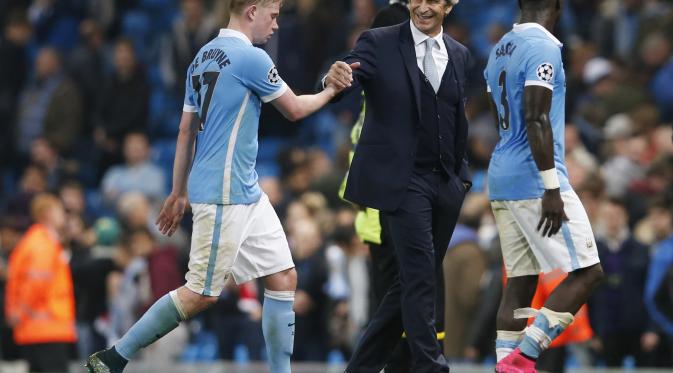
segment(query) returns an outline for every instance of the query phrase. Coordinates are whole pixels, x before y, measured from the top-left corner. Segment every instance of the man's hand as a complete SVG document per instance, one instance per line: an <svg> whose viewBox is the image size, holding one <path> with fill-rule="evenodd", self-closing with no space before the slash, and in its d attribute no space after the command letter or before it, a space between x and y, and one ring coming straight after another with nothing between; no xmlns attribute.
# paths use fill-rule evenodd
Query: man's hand
<svg viewBox="0 0 673 373"><path fill-rule="evenodd" d="M353 70L359 68L360 64L359 62L352 63L350 65L342 61L338 61L333 64L325 77L324 84L325 82L325 87L331 85L339 91L344 89L350 87L353 81Z"/></svg>
<svg viewBox="0 0 673 373"><path fill-rule="evenodd" d="M170 236L176 231L184 214L185 209L187 204L187 200L186 196L180 196L172 194L166 198L164 203L157 219L156 224L161 233Z"/></svg>
<svg viewBox="0 0 673 373"><path fill-rule="evenodd" d="M567 221L568 219L564 211L564 205L560 193L560 188L552 189L545 190L542 200L542 206L541 217L536 230L541 231L543 237L550 237L556 234L561 228L563 221Z"/></svg>

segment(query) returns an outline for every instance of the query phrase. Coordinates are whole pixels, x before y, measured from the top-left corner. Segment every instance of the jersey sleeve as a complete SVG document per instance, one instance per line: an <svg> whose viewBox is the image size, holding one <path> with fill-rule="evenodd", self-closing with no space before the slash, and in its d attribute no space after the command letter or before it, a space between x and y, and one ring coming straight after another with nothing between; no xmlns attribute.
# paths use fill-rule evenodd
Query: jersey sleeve
<svg viewBox="0 0 673 373"><path fill-rule="evenodd" d="M541 86L553 90L557 78L560 74L562 67L561 51L559 47L552 43L539 43L528 49L528 55L525 62L525 86Z"/></svg>
<svg viewBox="0 0 673 373"><path fill-rule="evenodd" d="M185 87L185 95L183 107L183 112L189 112L193 113L198 112L198 104L196 98L196 93L193 87L191 73L193 69L190 65L186 78Z"/></svg>
<svg viewBox="0 0 673 373"><path fill-rule="evenodd" d="M251 90L265 103L272 101L281 96L287 90L287 86L280 76L276 67L271 59L266 52L261 49L254 47L245 62L246 66L246 72L242 77L243 84Z"/></svg>

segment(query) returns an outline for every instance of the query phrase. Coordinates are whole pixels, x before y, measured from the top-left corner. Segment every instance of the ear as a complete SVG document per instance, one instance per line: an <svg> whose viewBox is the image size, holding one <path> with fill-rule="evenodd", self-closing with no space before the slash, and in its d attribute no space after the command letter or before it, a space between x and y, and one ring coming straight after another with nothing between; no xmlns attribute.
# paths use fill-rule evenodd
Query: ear
<svg viewBox="0 0 673 373"><path fill-rule="evenodd" d="M257 5L253 4L254 5L249 6L246 11L245 13L247 17L251 20L253 20L255 17L257 10Z"/></svg>
<svg viewBox="0 0 673 373"><path fill-rule="evenodd" d="M454 6L450 4L449 6L448 4L444 11L445 12L445 16L448 16L449 14L452 10Z"/></svg>

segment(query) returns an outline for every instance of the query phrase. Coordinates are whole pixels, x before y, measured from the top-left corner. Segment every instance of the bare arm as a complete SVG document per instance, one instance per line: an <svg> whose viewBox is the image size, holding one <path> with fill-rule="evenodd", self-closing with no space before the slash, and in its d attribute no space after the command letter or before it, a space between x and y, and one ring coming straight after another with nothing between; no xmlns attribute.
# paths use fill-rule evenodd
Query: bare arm
<svg viewBox="0 0 673 373"><path fill-rule="evenodd" d="M329 85L322 91L313 95L306 95L296 96L292 90L288 88L285 93L271 102L289 121L296 121L302 119L308 116L321 108L329 102L340 90L337 90L333 85Z"/></svg>
<svg viewBox="0 0 673 373"><path fill-rule="evenodd" d="M539 171L555 169L553 135L549 115L552 98L552 91L547 88L539 86L527 86L524 92L524 111L528 140L532 154ZM560 195L560 188L546 189L542 199L542 215L537 228L542 229L542 235L551 237L561 229L562 222L567 219L563 209L563 202Z"/></svg>
<svg viewBox="0 0 673 373"><path fill-rule="evenodd" d="M187 183L189 172L193 163L195 141L199 126L195 113L187 112L183 112L180 123L179 132L177 140L173 172L173 184L171 194L167 197L161 210L156 223L162 233L171 236L177 229L184 213L187 203Z"/></svg>

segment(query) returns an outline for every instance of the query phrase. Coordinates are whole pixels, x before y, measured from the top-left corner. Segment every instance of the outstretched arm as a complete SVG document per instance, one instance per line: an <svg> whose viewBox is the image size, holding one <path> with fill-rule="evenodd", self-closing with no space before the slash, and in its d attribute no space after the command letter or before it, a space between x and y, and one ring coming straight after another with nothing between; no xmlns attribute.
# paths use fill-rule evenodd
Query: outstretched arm
<svg viewBox="0 0 673 373"><path fill-rule="evenodd" d="M542 235L551 237L561 229L562 222L567 219L563 209L563 202L560 195L560 185L555 167L553 134L549 115L552 97L552 91L545 87L532 85L525 88L524 97L524 111L528 140L534 159L543 179L545 190L542 200L542 206L541 217L537 229L542 231Z"/></svg>
<svg viewBox="0 0 673 373"><path fill-rule="evenodd" d="M184 213L187 203L187 181L193 160L195 142L199 127L199 123L194 112L183 112L180 124L176 147L176 152L173 171L173 184L171 193L166 199L159 214L156 224L162 233L171 236L177 229Z"/></svg>
<svg viewBox="0 0 673 373"><path fill-rule="evenodd" d="M293 91L289 88L279 97L271 102L289 121L296 121L302 119L308 116L321 108L325 105L341 91L341 89L337 89L334 85L330 84L322 91L313 95L306 95L296 96Z"/></svg>

